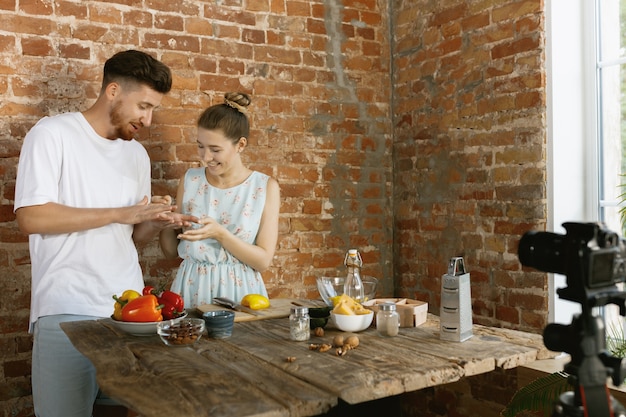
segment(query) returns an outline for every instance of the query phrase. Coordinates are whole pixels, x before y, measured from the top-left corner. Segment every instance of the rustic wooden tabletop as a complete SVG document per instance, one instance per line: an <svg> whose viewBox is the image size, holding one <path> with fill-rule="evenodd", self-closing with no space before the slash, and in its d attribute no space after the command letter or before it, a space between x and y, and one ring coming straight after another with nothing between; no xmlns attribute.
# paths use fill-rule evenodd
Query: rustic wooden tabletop
<svg viewBox="0 0 626 417"><path fill-rule="evenodd" d="M310 344L331 343L333 336L344 333L328 327L322 337L312 336L309 342L294 342L289 339L288 318L236 322L232 337L221 340L204 337L192 347L169 347L164 345L156 335L144 337L128 335L112 326L109 320L71 322L61 325L74 345L94 363L102 390L143 417L160 417L164 415L207 416L311 416L324 413L338 404L339 399L354 404L456 381L463 377L489 372L497 368L508 369L557 355L545 349L541 335L474 325L472 338L462 343L440 340L438 316L429 315L427 322L418 327L400 329L400 334L392 338L381 338L373 327L357 334L360 340L359 346L338 357L334 348L326 352L311 350Z"/></svg>

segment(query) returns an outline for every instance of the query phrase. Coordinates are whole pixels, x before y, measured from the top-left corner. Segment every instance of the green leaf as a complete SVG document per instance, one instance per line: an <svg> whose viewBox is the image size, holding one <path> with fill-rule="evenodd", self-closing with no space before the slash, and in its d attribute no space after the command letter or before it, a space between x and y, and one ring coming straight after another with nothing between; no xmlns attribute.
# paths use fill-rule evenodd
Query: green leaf
<svg viewBox="0 0 626 417"><path fill-rule="evenodd" d="M572 389L568 379L568 374L564 372L560 371L543 377L539 378L517 391L507 406L501 413L501 417L514 417L519 413L523 411L539 412L540 414L546 416L551 415L555 404L562 393Z"/></svg>

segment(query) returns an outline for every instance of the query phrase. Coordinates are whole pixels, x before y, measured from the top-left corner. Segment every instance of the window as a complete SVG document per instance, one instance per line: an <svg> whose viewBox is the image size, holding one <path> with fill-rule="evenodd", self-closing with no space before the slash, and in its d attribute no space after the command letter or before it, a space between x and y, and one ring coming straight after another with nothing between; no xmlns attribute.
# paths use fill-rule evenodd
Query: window
<svg viewBox="0 0 626 417"><path fill-rule="evenodd" d="M624 228L621 222L620 212L623 189L621 185L625 170L623 157L626 134L626 33L625 21L626 0L596 0L594 28L596 43L595 75L596 85L595 89L597 108L598 168L598 182L599 186L598 205L599 219L606 223L607 227L624 235ZM616 329L624 329L624 320L620 318L618 306L611 305L604 308L603 313L606 323L607 335L615 334Z"/></svg>
<svg viewBox="0 0 626 417"><path fill-rule="evenodd" d="M625 182L624 143L626 139L626 34L626 0L554 0L546 2L548 99L548 183L549 215L548 230L564 233L561 224L567 221L604 221L609 229L625 234L620 221L620 196L626 189L619 184ZM555 290L566 285L565 277L556 275L550 281L550 321L568 324L581 307L575 303L559 300ZM607 327L621 323L617 305L603 308Z"/></svg>
<svg viewBox="0 0 626 417"><path fill-rule="evenodd" d="M626 29L624 25L624 11L626 7L626 0L596 0L595 38L597 39L596 74L597 85L596 90L597 100L599 160L597 165L601 168L599 174L599 217L611 230L622 231L623 229L620 223L619 206L620 196L623 191L620 186L623 172L625 172L623 156L624 152L624 140L626 136L626 80Z"/></svg>

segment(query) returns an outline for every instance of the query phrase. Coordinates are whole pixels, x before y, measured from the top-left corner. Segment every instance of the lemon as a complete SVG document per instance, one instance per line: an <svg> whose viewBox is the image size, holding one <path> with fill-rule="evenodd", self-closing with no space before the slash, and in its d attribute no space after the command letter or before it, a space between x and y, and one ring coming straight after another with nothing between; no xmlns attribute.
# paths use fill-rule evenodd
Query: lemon
<svg viewBox="0 0 626 417"><path fill-rule="evenodd" d="M267 308L270 306L270 302L268 298L262 295L258 294L249 294L244 296L241 301L241 305L248 307L254 310L258 310Z"/></svg>

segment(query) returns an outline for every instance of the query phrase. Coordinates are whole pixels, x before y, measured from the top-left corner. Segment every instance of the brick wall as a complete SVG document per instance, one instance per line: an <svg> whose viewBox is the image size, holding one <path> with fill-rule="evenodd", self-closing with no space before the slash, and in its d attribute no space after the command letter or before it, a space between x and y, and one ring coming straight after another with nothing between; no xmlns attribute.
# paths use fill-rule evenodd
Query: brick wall
<svg viewBox="0 0 626 417"><path fill-rule="evenodd" d="M544 159L545 113L542 0L510 1L332 0L228 0L220 2L125 1L0 0L0 284L0 416L32 416L30 392L30 337L27 333L30 287L28 240L19 233L12 211L17 160L24 135L41 116L86 108L97 97L103 61L119 49L138 48L151 53L172 67L175 85L154 116L154 124L141 139L152 157L154 194L174 194L178 178L195 161L195 120L203 108L220 100L224 91L242 90L253 95L251 145L246 154L248 164L279 179L282 195L279 244L273 266L264 276L271 296L317 297L315 277L338 272L348 246L361 249L366 273L382 280L380 294L410 296L430 301L432 312L438 309L439 279L450 255L463 255L472 274L475 321L532 330L543 327L547 308L543 274L522 276L514 248L521 232L545 223ZM156 241L140 249L146 282L168 282L179 263L162 259Z"/></svg>
<svg viewBox="0 0 626 417"><path fill-rule="evenodd" d="M521 235L532 228L543 229L546 223L546 176L545 153L546 129L545 54L543 0L503 1L466 1L432 2L407 0L394 2L393 18L394 118L394 268L397 294L427 300L432 311L438 312L441 275L445 273L450 256L462 256L471 275L474 322L534 331L546 326L548 301L546 274L521 270L516 247Z"/></svg>

